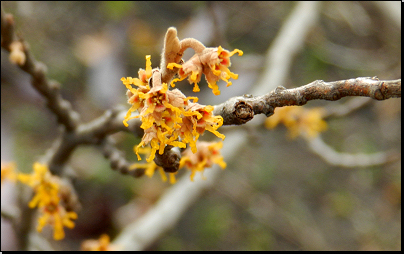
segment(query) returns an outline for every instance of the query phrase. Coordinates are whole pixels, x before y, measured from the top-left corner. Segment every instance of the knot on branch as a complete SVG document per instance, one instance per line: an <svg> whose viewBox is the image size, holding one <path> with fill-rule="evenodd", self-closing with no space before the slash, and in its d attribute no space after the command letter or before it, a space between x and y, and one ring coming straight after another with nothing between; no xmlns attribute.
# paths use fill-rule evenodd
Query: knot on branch
<svg viewBox="0 0 404 254"><path fill-rule="evenodd" d="M243 101L240 101L236 103L235 108L233 113L235 116L236 120L234 123L234 124L239 125L244 124L249 121L254 117L254 114L253 107L249 104Z"/></svg>

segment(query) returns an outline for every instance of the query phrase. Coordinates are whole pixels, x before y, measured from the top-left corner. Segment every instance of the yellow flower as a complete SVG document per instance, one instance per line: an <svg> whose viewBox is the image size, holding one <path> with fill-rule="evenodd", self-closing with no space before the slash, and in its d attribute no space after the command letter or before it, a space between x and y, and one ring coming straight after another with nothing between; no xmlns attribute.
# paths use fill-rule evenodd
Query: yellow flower
<svg viewBox="0 0 404 254"><path fill-rule="evenodd" d="M207 63L210 69L205 69L204 73L209 86L212 90L215 95L221 94L216 83L216 82L221 79L227 83L227 87L233 84L228 80L231 78L238 79L238 75L231 72L228 68L231 64L230 57L236 53L238 53L240 57L244 53L240 50L236 49L231 52L224 50L220 45L217 51L217 58L215 54Z"/></svg>
<svg viewBox="0 0 404 254"><path fill-rule="evenodd" d="M223 145L222 142L203 142L203 141L196 144L197 148L197 152L193 153L190 149L186 149L182 154L182 157L180 161L180 168L186 166L191 172L190 178L193 182L195 174L199 170L202 174L205 168L210 167L214 164L218 164L222 169L225 169L227 165L223 160L219 150L221 149Z"/></svg>
<svg viewBox="0 0 404 254"><path fill-rule="evenodd" d="M123 122L126 127L128 127L127 121L137 117L131 117L131 113L143 108L144 104L144 99L140 97L144 97L144 94L150 91L150 87L147 83L152 75L151 60L151 56L146 54L146 70L140 69L138 73L139 78L126 77L126 79L122 76L121 80L128 90L127 94L128 98L128 103L133 105L128 111ZM135 89L130 85L134 85L139 87Z"/></svg>
<svg viewBox="0 0 404 254"><path fill-rule="evenodd" d="M324 110L321 108L314 108L305 112L307 113L302 117L300 122L302 131L309 137L307 138L313 138L317 137L319 133L324 131L327 130L327 123L321 118L324 114Z"/></svg>
<svg viewBox="0 0 404 254"><path fill-rule="evenodd" d="M15 162L11 162L5 163L6 162L1 162L1 182L2 184L4 180L7 179L13 182L17 179L16 166Z"/></svg>
<svg viewBox="0 0 404 254"><path fill-rule="evenodd" d="M266 119L265 124L265 128L272 129L282 122L288 129L289 133L289 137L293 139L300 135L310 138L314 138L321 132L325 131L327 128L327 124L322 118L324 111L322 108L318 108L306 109L302 107L284 107L276 110L276 113L272 116Z"/></svg>
<svg viewBox="0 0 404 254"><path fill-rule="evenodd" d="M33 166L34 172L31 174L27 174L19 173L18 178L21 182L26 184L33 188L35 188L45 181L48 181L51 176L47 166L45 164L41 164L37 162L35 162Z"/></svg>
<svg viewBox="0 0 404 254"><path fill-rule="evenodd" d="M35 188L35 195L32 199L29 204L28 204L30 208L35 208L36 206L41 207L45 206L50 203L54 202L58 203L59 201L58 190L59 192L59 185L55 183L49 182L43 182L43 183Z"/></svg>
<svg viewBox="0 0 404 254"><path fill-rule="evenodd" d="M129 103L133 105L129 110L124 121L125 126L128 126L127 121L134 118L141 118L142 123L141 127L145 130L142 140L135 150L139 160L141 160L137 150L144 145L150 144L152 147L152 151L147 161L149 162L153 160L156 152L163 153L165 145L171 145L179 147L185 147L185 145L177 140L178 134L174 133L174 130L179 127L178 123L182 122L181 116L184 111L184 107L188 104L188 99L177 89L172 91L168 90L168 85L164 83L153 82L153 86L150 90L148 83L152 75L150 56L146 56L147 63L146 66L146 71L142 70L139 71L139 79L134 79L130 77L121 79L128 89ZM130 115L136 110L140 113L134 117ZM131 84L138 86L136 90Z"/></svg>
<svg viewBox="0 0 404 254"><path fill-rule="evenodd" d="M59 188L58 179L51 175L46 165L37 162L33 164L34 172L31 174L26 174L20 173L18 176L19 181L23 183L28 185L34 189L35 194L29 204L29 208L35 208L36 206L41 207L46 205L51 202L59 202L58 192Z"/></svg>
<svg viewBox="0 0 404 254"><path fill-rule="evenodd" d="M77 218L77 214L71 211L67 211L60 203L60 180L58 177L51 175L46 165L37 162L33 164L34 172L31 174L24 174L20 173L18 176L19 181L28 185L33 188L35 194L28 205L31 208L39 207L41 215L38 220L37 232L41 232L43 227L48 224L54 228L54 240L60 240L64 238L63 226L70 228L74 228L74 224L71 220Z"/></svg>
<svg viewBox="0 0 404 254"><path fill-rule="evenodd" d="M189 77L188 80L190 84L194 83L193 93L194 92L198 92L200 91L199 87L197 83L199 83L201 79L203 66L199 58L199 54L196 54L192 57L182 65L174 63L167 64L167 68L173 69L175 67L179 68L178 74L180 78L179 78L172 80L171 84L174 88L175 86L175 82L181 81L188 77Z"/></svg>
<svg viewBox="0 0 404 254"><path fill-rule="evenodd" d="M41 232L44 226L51 225L54 229L54 234L53 236L55 240L59 240L64 239L65 235L63 228L65 226L71 229L75 226L73 219L77 219L77 214L71 211L67 212L64 207L59 204L51 202L40 209L42 216L38 220L37 232Z"/></svg>
<svg viewBox="0 0 404 254"><path fill-rule="evenodd" d="M108 235L106 234L104 234L100 236L99 240L87 240L82 243L81 248L82 251L114 251L119 249L110 244L110 239Z"/></svg>
<svg viewBox="0 0 404 254"><path fill-rule="evenodd" d="M223 125L223 118L220 116L213 116L213 106L206 106L195 103L190 103L186 109L185 116L181 125L180 134L181 139L182 137L182 142L190 144L193 153L197 152L196 141L198 140L199 136L203 134L206 129L211 132L224 141L225 136L216 130Z"/></svg>
<svg viewBox="0 0 404 254"><path fill-rule="evenodd" d="M210 88L215 95L219 95L220 92L216 82L221 79L225 81L229 87L232 83L228 80L231 78L238 79L238 75L230 71L228 67L231 67L230 57L237 53L241 56L244 53L240 50L236 49L231 52L227 51L220 46L217 48L206 48L201 52L196 54L183 64L169 63L166 67L170 69L179 68L178 74L180 78L175 79L170 83L174 87L175 82L183 80L188 77L188 81L194 84L193 92L199 92L200 90L197 84L201 79L202 73L204 74Z"/></svg>
<svg viewBox="0 0 404 254"><path fill-rule="evenodd" d="M138 73L139 77L142 82L147 83L148 79L152 76L151 57L151 55L146 55L146 70L140 69Z"/></svg>

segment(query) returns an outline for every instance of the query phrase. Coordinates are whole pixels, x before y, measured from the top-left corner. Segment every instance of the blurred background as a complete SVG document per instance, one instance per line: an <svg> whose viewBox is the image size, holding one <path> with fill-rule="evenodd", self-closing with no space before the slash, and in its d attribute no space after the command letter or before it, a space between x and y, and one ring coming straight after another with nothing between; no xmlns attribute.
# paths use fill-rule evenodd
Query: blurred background
<svg viewBox="0 0 404 254"><path fill-rule="evenodd" d="M190 207L175 227L155 241L147 250L401 250L401 98L383 101L368 101L362 107L343 117L327 117L328 130L320 136L335 151L354 154L392 151L400 157L398 161L377 166L346 168L331 165L309 150L307 142L303 138L287 139L287 128L280 126L272 130L249 124L236 128L244 128L250 142L240 147L235 158L226 158L227 166L214 186ZM204 80L200 85L202 91L197 94L202 104L216 105L231 97L248 93L261 76L265 67L266 53L296 4L294 2L142 2L2 2L3 10L14 15L17 32L28 42L35 58L48 66L48 77L61 83L61 93L81 115L83 121L87 122L101 115L107 109L119 104L126 105L125 88L119 78L128 76L136 77L139 68L145 68L145 55L151 55L152 67L159 67L164 35L169 26L177 27L179 39L194 37L210 47L221 45L230 51L237 48L244 52L243 57L233 56L231 72L239 74L239 79L232 81L233 85L227 88L219 81L221 96L214 96ZM286 88L298 87L319 79L333 81L359 77L377 77L382 80L401 79L401 7L399 2L325 2L320 5L319 19L305 40L305 46L294 58L284 84ZM80 147L73 154L69 164L78 176L75 185L83 208L73 230L65 229L66 237L63 241L50 243L56 248L67 250L78 250L82 240L98 237L105 232L113 239L123 227L146 212L171 185L161 181L159 175L137 179L112 171L99 150L94 147ZM45 106L44 99L30 86L30 77L8 62L8 53L1 49L1 161L15 161L20 172L31 172L33 163L45 153L59 133L55 118ZM125 133L118 133L113 135L128 159L137 160L132 149L141 139ZM15 250L15 240L9 226L2 221L1 250ZM344 98L337 102L313 101L304 106L333 108L350 102L353 98ZM13 199L13 186L2 186L2 206ZM187 95L194 96L191 85L184 81L176 86ZM183 59L187 59L194 53L188 49ZM236 127L221 127L220 132L226 133L226 129ZM212 139L208 134L202 139Z"/></svg>

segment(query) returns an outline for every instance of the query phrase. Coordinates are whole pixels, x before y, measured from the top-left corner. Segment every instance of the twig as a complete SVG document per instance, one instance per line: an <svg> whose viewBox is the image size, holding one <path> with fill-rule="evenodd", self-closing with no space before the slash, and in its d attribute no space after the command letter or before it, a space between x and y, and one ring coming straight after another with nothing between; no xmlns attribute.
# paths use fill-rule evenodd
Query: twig
<svg viewBox="0 0 404 254"><path fill-rule="evenodd" d="M264 114L269 117L273 114L276 107L291 106L300 106L304 105L311 100L327 100L334 101L349 96L360 96L369 97L378 100L383 100L391 98L401 98L401 79L395 80L381 80L370 78L358 78L331 82L326 82L319 80L313 82L307 85L300 87L291 89L287 89L281 86L277 88L273 91L265 95L259 96L246 95L232 98L225 102L215 107L214 114L222 116L224 120L223 125L238 125L243 124L251 120L256 114Z"/></svg>
<svg viewBox="0 0 404 254"><path fill-rule="evenodd" d="M373 100L370 98L363 98L355 97L342 104L337 105L335 104L325 107L326 111L326 112L323 116L324 119L331 117L343 117L363 107L371 102Z"/></svg>
<svg viewBox="0 0 404 254"><path fill-rule="evenodd" d="M122 120L126 113L121 106L107 111L104 114L90 122L81 124L72 132L66 132L54 142L53 146L48 151L45 157L50 169L53 174L59 175L62 173L64 165L67 162L75 148L80 145L89 144L98 145L109 135L119 131L126 131L135 133L137 135L142 135L140 127L141 123L139 119L134 119L129 121L131 125L129 129L123 125Z"/></svg>
<svg viewBox="0 0 404 254"><path fill-rule="evenodd" d="M400 153L395 152L379 152L371 154L362 154L364 153L357 154L341 153L337 152L329 146L319 136L314 139L306 139L307 142L311 151L318 155L324 160L331 165L350 168L355 167L364 167L382 165L391 162L396 161L401 159Z"/></svg>
<svg viewBox="0 0 404 254"><path fill-rule="evenodd" d="M122 174L127 174L131 175L135 177L140 177L144 175L144 173L145 169L141 168L131 170L130 167L132 163L128 162L124 157L123 152L119 150L115 147L115 141L110 137L106 137L108 138L105 138L102 144L103 153L106 158L110 161L111 168L121 173Z"/></svg>

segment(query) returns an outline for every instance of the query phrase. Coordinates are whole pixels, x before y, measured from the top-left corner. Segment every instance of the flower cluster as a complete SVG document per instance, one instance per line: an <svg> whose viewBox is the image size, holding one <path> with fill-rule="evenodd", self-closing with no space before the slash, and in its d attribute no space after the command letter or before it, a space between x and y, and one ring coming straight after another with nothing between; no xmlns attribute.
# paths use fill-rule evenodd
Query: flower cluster
<svg viewBox="0 0 404 254"><path fill-rule="evenodd" d="M146 56L146 70L141 69L139 72L139 78L122 78L121 80L128 89L128 102L132 105L125 117L124 124L128 126L127 121L134 118L141 118L142 123L141 128L144 129L144 135L136 150L139 160L141 159L139 155L139 149L144 145L150 144L152 148L151 154L147 161L153 160L156 152L163 153L165 145L170 145L182 148L185 148L188 143L196 153L196 142L206 129L224 140L224 135L220 134L217 130L223 123L222 117L218 116L213 116L213 107L197 104L197 97L186 97L179 89L169 90L167 83L161 83L161 75L158 69L152 70L151 65L150 56ZM136 110L140 114L131 116ZM132 87L134 84L137 88Z"/></svg>
<svg viewBox="0 0 404 254"><path fill-rule="evenodd" d="M151 145L150 155L146 160L148 164L141 166L137 164L133 166L146 168L145 174L150 176L158 169L167 180L163 169L154 164L149 163L155 158L157 152L162 155L167 145L185 149L188 144L190 152L202 158L210 153L209 157L216 153L219 145L214 146L198 145L197 140L207 130L223 140L225 136L217 131L223 124L223 117L213 115L214 107L198 104L198 97L187 97L178 89L169 89L175 87L175 83L188 78L189 82L194 84L194 92L200 92L199 84L203 73L209 86L215 96L220 94L217 83L220 79L226 82L227 86L231 86L230 78L237 79L238 75L228 70L231 65L230 57L237 53L241 56L243 52L237 48L231 52L220 47L214 48L207 48L200 42L192 38L187 38L180 41L177 36L177 30L171 26L166 33L160 68L151 69L151 55L146 55L146 68L138 70L138 78L129 77L120 79L127 88L128 103L132 105L126 114L123 123L128 128L128 121L139 117L142 123L140 127L145 130L141 141L135 148L138 160L142 160L139 153L143 153L141 149L146 145ZM192 156L186 155L187 160L183 160L182 165L188 165L192 172L191 180L196 171L202 171L204 167L211 167L212 161L219 164L224 168L226 164L219 158L196 161ZM193 49L195 53L187 62L181 59L184 51L189 48ZM170 174L170 182L175 183L174 174ZM204 151L198 152L198 146Z"/></svg>
<svg viewBox="0 0 404 254"><path fill-rule="evenodd" d="M322 108L318 108L306 109L302 107L284 107L276 110L276 113L272 116L266 119L265 124L265 128L272 129L280 123L282 123L288 128L289 132L289 137L293 139L300 135L308 138L312 138L316 137L319 133L325 131L327 128L327 124L322 118L324 111Z"/></svg>
<svg viewBox="0 0 404 254"><path fill-rule="evenodd" d="M180 169L184 167L191 171L190 179L193 181L196 172L200 172L203 173L204 169L208 168L213 166L213 164L217 164L223 169L225 169L227 165L223 160L223 156L221 156L220 150L223 146L222 142L210 142L198 141L196 144L197 153L193 153L192 150L188 148L182 152L182 157L180 161ZM136 163L133 164L130 169L141 168L145 168L145 175L152 177L155 171L159 171L159 172L164 183L167 181L167 177L162 167L157 166L154 161L142 164ZM169 177L169 182L173 185L176 181L175 175L179 172L178 171L174 173L168 173ZM138 152L145 155L150 154L151 150L150 148L143 148Z"/></svg>
<svg viewBox="0 0 404 254"><path fill-rule="evenodd" d="M233 83L229 82L229 78L238 79L238 75L230 71L229 68L231 64L230 57L237 53L241 56L244 53L240 50L236 49L231 52L227 51L220 46L217 48L206 48L201 51L203 52L198 52L186 62L183 64L169 63L166 68L173 69L174 67L179 68L178 74L180 78L175 79L170 83L174 87L174 82L181 81L188 77L188 81L194 84L193 92L199 92L200 90L197 83L201 80L202 73L204 74L209 86L212 90L213 94L220 95L220 92L217 83L220 79L224 80L229 86Z"/></svg>
<svg viewBox="0 0 404 254"><path fill-rule="evenodd" d="M102 234L98 240L87 240L82 242L81 249L83 251L115 251L119 249L111 245L109 236L106 234Z"/></svg>
<svg viewBox="0 0 404 254"><path fill-rule="evenodd" d="M197 142L197 151L198 152L194 153L188 149L183 152L183 155L180 161L180 168L185 166L192 172L190 177L193 182L193 180L196 172L203 172L206 167L211 167L214 163L219 165L223 169L225 169L227 165L223 160L219 150L221 149L223 145L222 142L202 142Z"/></svg>
<svg viewBox="0 0 404 254"><path fill-rule="evenodd" d="M38 207L41 213L41 216L38 220L37 232L41 232L44 226L48 224L54 228L54 234L53 236L55 240L59 240L63 239L65 235L64 233L63 226L70 228L74 228L74 223L72 220L77 218L77 214L74 212L66 210L61 201L60 182L60 178L52 175L49 171L47 166L39 163L34 163L33 167L35 171L31 174L24 174L22 173L18 174L18 179L23 183L28 185L33 188L35 194L29 204L28 204L30 208Z"/></svg>

